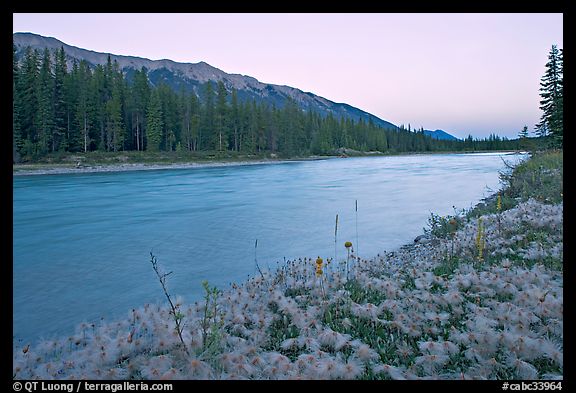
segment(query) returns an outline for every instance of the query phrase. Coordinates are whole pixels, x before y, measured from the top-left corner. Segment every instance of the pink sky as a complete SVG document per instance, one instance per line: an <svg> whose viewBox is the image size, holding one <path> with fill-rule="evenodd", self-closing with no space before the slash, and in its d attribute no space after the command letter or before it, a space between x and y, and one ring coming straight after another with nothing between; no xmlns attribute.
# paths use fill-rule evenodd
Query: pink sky
<svg viewBox="0 0 576 393"><path fill-rule="evenodd" d="M539 84L551 45L556 44L563 49L563 14L168 14L13 14L13 32L29 32L54 37L70 45L101 52L194 63L204 61L226 72L250 75L262 82L292 86L324 97L336 102L345 102L398 125L411 123L412 128L441 129L462 138L469 134L481 138L493 133L514 139L525 124L532 130L539 119Z"/></svg>

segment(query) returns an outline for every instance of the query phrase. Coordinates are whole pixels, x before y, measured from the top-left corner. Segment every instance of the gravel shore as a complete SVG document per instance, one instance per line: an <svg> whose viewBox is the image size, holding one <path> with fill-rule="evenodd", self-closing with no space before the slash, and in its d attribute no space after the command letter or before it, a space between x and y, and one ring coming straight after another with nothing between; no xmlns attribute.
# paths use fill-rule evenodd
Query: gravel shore
<svg viewBox="0 0 576 393"><path fill-rule="evenodd" d="M74 174L85 173L118 172L131 171L155 170L176 169L205 168L212 167L219 167L268 164L276 164L288 161L281 161L259 160L257 161L221 162L199 163L167 164L144 164L140 163L128 164L122 164L100 165L72 167L58 166L43 168L26 169L19 167L13 171L13 176L32 175Z"/></svg>
<svg viewBox="0 0 576 393"><path fill-rule="evenodd" d="M319 160L327 159L332 157L312 157L308 158L282 160L270 159L241 161L203 162L160 164L146 164L142 163L122 164L85 165L77 166L43 165L13 165L13 176L36 175L73 174L111 172L137 171L150 170L181 169L238 166L272 164L279 164L289 162Z"/></svg>

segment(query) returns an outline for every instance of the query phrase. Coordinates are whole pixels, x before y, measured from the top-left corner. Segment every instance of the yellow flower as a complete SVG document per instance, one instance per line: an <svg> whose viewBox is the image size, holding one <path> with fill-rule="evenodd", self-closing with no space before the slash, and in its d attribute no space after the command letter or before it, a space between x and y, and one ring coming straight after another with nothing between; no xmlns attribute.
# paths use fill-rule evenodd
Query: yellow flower
<svg viewBox="0 0 576 393"><path fill-rule="evenodd" d="M483 252L485 247L485 243L484 236L485 235L482 221L482 217L478 217L478 230L475 243L478 251L478 254L477 259L480 261L484 260L483 259Z"/></svg>
<svg viewBox="0 0 576 393"><path fill-rule="evenodd" d="M345 242L345 247L348 248L352 247L352 243L350 241L346 241L348 242Z"/></svg>
<svg viewBox="0 0 576 393"><path fill-rule="evenodd" d="M320 257L318 257L316 261L316 265L319 267L321 267L323 263L323 259Z"/></svg>
<svg viewBox="0 0 576 393"><path fill-rule="evenodd" d="M323 271L321 267L317 267L316 272L316 276L319 277L323 274Z"/></svg>
<svg viewBox="0 0 576 393"><path fill-rule="evenodd" d="M502 207L502 200L501 195L502 194L498 193L497 200L497 207L496 205L497 211L501 211Z"/></svg>

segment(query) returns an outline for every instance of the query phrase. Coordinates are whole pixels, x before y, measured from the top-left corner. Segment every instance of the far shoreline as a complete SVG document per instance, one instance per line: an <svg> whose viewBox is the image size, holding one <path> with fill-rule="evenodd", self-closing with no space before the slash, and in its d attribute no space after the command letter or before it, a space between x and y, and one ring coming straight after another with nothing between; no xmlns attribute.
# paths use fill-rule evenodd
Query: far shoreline
<svg viewBox="0 0 576 393"><path fill-rule="evenodd" d="M238 166L275 164L279 164L291 162L323 160L333 158L335 156L328 156L324 157L316 157L285 159L268 159L225 161L191 162L181 163L123 163L86 165L80 166L57 164L17 164L13 165L13 176L45 175L68 174L100 173L107 172L120 172L175 169L187 169ZM29 166L35 168L25 168Z"/></svg>
<svg viewBox="0 0 576 393"><path fill-rule="evenodd" d="M56 164L47 163L13 164L13 176L35 176L44 175L77 174L97 173L120 172L154 170L179 169L188 169L238 166L280 164L292 162L317 161L338 158L344 158L401 156L431 154L433 155L440 154L469 154L492 153L523 154L527 153L523 151L510 151L512 150L498 151L463 151L429 152L377 153L365 153L361 155L337 156L339 155L323 156L317 156L286 158L263 158L221 161L217 160L211 161L170 162L150 163L141 162L129 163L106 163L84 164L80 165L56 163Z"/></svg>

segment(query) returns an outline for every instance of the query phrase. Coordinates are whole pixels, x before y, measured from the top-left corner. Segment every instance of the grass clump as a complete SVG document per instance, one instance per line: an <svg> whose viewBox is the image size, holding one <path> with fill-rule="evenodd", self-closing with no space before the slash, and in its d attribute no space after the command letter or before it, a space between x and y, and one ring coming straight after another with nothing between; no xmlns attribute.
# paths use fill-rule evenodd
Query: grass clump
<svg viewBox="0 0 576 393"><path fill-rule="evenodd" d="M506 163L507 169L499 174L503 186L502 191L489 197L483 202L466 212L466 218L476 218L483 215L496 213L510 209L531 198L540 202L550 204L557 204L563 202L563 151L552 150L532 153L530 158L513 167ZM501 198L498 204L498 194Z"/></svg>

